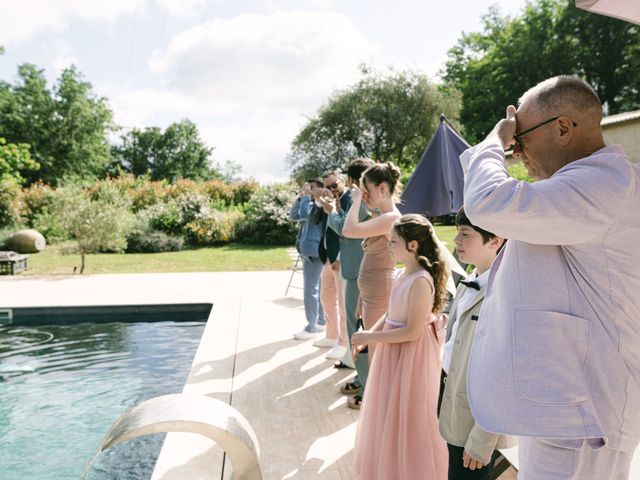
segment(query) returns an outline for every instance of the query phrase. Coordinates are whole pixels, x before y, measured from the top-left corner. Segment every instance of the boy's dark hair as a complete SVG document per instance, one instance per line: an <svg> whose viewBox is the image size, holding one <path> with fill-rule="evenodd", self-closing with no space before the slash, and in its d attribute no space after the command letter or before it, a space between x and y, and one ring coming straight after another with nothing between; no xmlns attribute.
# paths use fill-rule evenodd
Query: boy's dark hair
<svg viewBox="0 0 640 480"><path fill-rule="evenodd" d="M457 227L463 226L469 226L482 235L483 239L483 243L485 244L497 236L493 233L487 231L471 223L464 210L464 207L461 207L456 215L455 222Z"/></svg>
<svg viewBox="0 0 640 480"><path fill-rule="evenodd" d="M359 181L361 177L363 172L376 163L372 159L366 158L357 158L350 162L345 171L348 176L355 181Z"/></svg>

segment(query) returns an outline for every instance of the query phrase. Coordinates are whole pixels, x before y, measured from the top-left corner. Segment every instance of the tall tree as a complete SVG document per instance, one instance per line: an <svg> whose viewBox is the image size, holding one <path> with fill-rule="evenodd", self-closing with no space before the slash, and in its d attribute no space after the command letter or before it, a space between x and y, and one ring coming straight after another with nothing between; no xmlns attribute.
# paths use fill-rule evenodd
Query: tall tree
<svg viewBox="0 0 640 480"><path fill-rule="evenodd" d="M310 119L294 139L287 160L294 177L298 179L317 175L325 170L343 165L352 158L364 156L383 161L392 161L407 168L416 164L437 126L440 113L444 113L455 122L459 112L459 96L454 89L444 92L431 83L426 76L411 71L391 72L384 75L363 66L361 80L356 84L331 96L314 117Z"/></svg>
<svg viewBox="0 0 640 480"><path fill-rule="evenodd" d="M163 133L158 127L139 129L134 129L121 136L121 144L112 148L116 162L122 169L135 175L148 175L154 180L165 180L173 181L178 178L201 179L217 178L221 175L211 166L211 154L213 149L207 146L201 139L196 125L189 120L185 119L179 122L171 124Z"/></svg>
<svg viewBox="0 0 640 480"><path fill-rule="evenodd" d="M102 175L110 159L108 135L113 128L112 113L105 99L93 94L91 84L85 81L75 67L66 68L51 90L47 86L44 71L31 64L20 65L15 83L0 82L0 135L6 138L8 142L29 144L31 156L42 167L37 171L24 171L23 175L30 184L38 179L56 186L67 177L87 178Z"/></svg>
<svg viewBox="0 0 640 480"><path fill-rule="evenodd" d="M592 84L600 96L608 113L615 113L640 106L640 98L637 87L640 76L638 54L640 35L637 26L575 9L574 0L540 0L536 3L528 3L521 15L515 17L501 16L495 7L483 18L484 31L465 34L450 51L443 76L447 84L461 90L463 104L460 117L467 139L474 142L482 139L502 116L507 105L516 103L520 95L530 87L551 76L562 74L577 74Z"/></svg>

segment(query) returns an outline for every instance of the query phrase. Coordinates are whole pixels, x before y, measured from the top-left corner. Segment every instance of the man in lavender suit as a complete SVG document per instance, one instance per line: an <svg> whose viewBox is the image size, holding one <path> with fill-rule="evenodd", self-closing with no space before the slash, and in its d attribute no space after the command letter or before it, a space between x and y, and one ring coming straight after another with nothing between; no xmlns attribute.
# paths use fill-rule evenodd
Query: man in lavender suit
<svg viewBox="0 0 640 480"><path fill-rule="evenodd" d="M604 146L601 128L602 107L594 89L576 77L564 76L550 78L524 93L517 110L509 105L506 115L483 142L460 156L467 169L463 206L473 224L510 240L491 268L486 297L475 334L468 373L468 393L471 410L478 424L487 431L519 436L519 480L578 479L628 479L630 462L640 438L640 213L640 168L629 163L620 145ZM513 156L521 159L536 182L530 184L509 178L504 162L504 150L513 146Z"/></svg>

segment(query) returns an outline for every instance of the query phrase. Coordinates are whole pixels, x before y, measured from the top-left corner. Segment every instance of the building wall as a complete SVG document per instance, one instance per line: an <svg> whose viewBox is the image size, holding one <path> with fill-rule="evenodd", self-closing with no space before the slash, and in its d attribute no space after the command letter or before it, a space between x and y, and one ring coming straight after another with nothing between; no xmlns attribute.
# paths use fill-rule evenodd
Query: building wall
<svg viewBox="0 0 640 480"><path fill-rule="evenodd" d="M603 125L603 134L606 145L618 144L622 145L630 161L634 163L640 163L640 118L632 121L607 125Z"/></svg>

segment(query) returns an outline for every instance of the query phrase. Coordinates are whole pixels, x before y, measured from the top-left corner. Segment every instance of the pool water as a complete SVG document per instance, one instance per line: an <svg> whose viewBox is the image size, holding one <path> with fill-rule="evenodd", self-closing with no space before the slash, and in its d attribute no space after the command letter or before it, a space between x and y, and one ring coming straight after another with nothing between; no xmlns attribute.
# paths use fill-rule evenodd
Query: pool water
<svg viewBox="0 0 640 480"><path fill-rule="evenodd" d="M156 322L152 323L115 323L0 327L0 457L0 479L5 480L78 480L113 422L129 408L149 398L182 391L204 328L205 322ZM165 435L156 434L122 443L98 455L86 479L102 480L141 480L150 478Z"/></svg>

